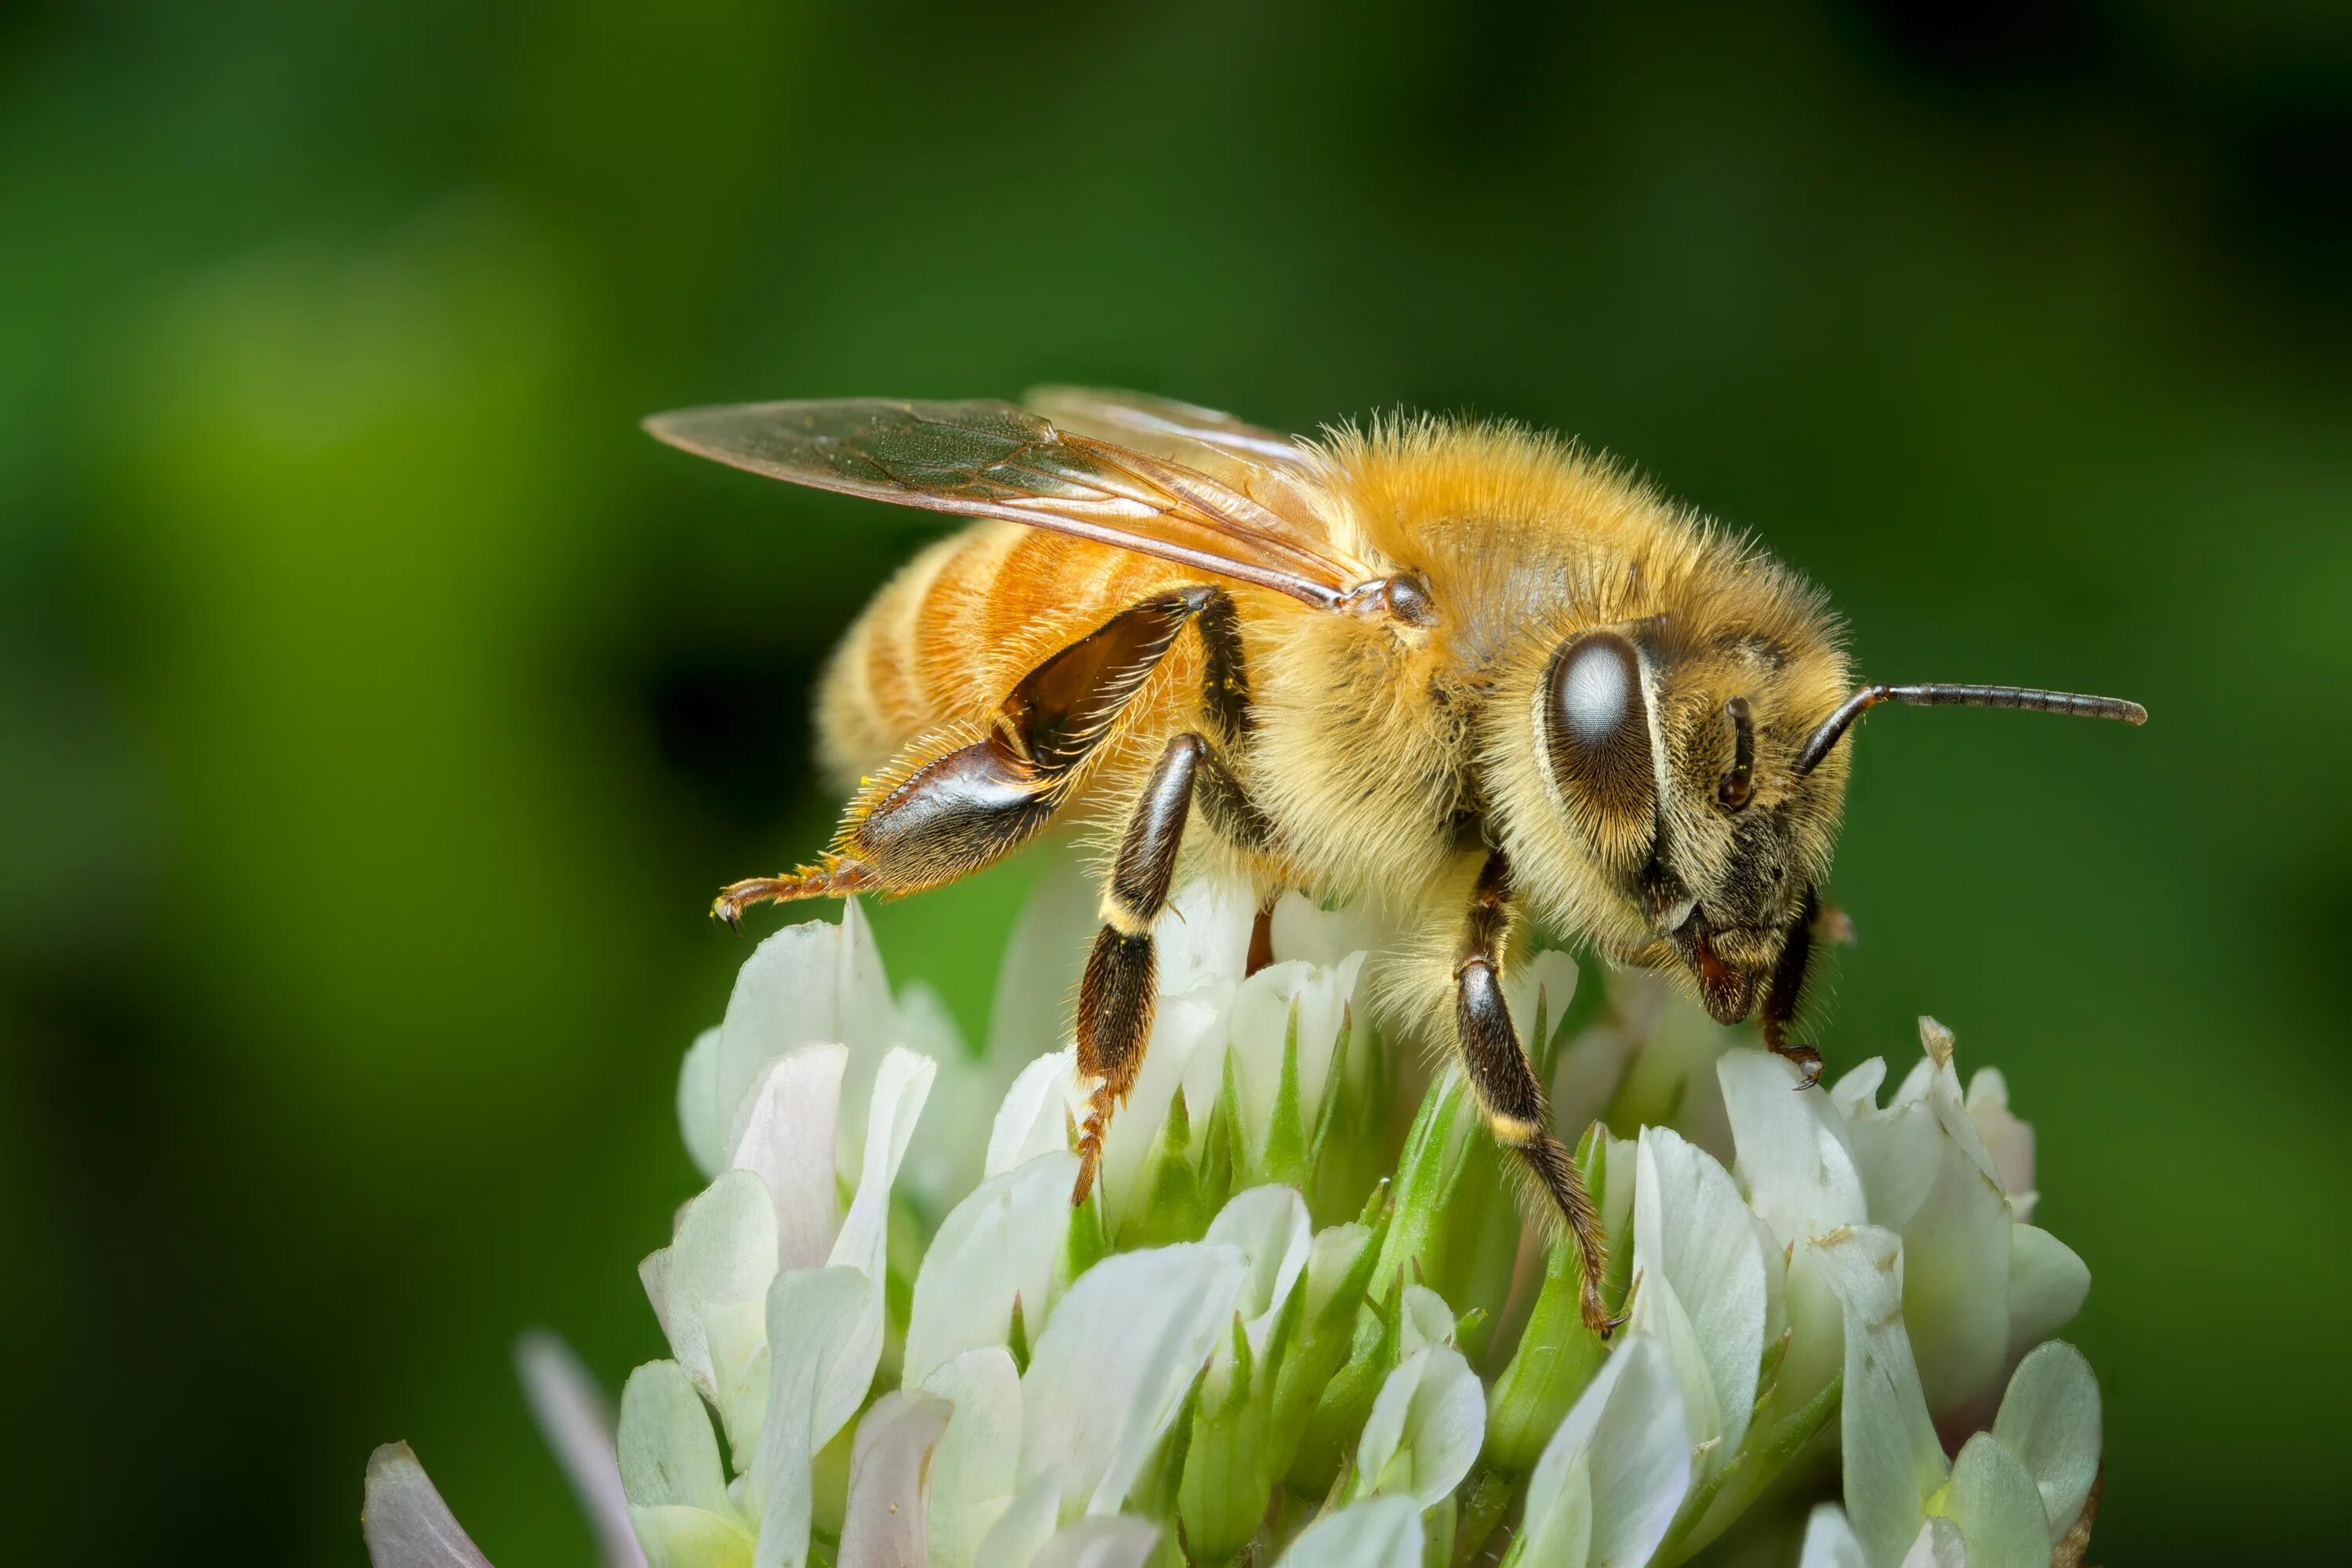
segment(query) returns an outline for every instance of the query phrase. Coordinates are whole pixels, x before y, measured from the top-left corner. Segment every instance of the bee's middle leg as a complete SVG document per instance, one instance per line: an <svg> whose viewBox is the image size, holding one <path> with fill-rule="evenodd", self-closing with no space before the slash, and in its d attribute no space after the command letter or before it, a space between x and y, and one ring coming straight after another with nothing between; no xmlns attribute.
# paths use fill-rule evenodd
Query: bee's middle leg
<svg viewBox="0 0 2352 1568"><path fill-rule="evenodd" d="M1601 1286L1606 1265L1606 1239L1600 1216L1570 1152L1551 1132L1551 1117L1544 1093L1520 1047L1499 983L1509 918L1508 867L1499 850L1490 856L1475 885L1454 970L1457 1039L1467 1076L1496 1140L1522 1158L1569 1228L1580 1252L1581 1315L1588 1328L1605 1334L1616 1326L1602 1300Z"/></svg>
<svg viewBox="0 0 2352 1568"><path fill-rule="evenodd" d="M1102 928L1094 944L1081 984L1076 1026L1078 1072L1097 1080L1079 1142L1080 1166L1072 1203L1083 1203L1095 1180L1109 1118L1135 1084L1154 1014L1156 959L1152 925L1166 906L1196 784L1214 821L1246 809L1235 780L1203 736L1187 731L1169 741L1129 817L1101 896Z"/></svg>

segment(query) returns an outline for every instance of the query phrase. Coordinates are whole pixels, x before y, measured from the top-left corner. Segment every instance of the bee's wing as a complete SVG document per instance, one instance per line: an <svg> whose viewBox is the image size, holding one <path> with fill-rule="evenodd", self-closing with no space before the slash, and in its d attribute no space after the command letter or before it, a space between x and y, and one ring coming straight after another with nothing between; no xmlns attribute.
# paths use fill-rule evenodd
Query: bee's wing
<svg viewBox="0 0 2352 1568"><path fill-rule="evenodd" d="M1121 390L1056 385L1034 387L1022 400L1025 406L1064 428L1112 440L1174 460L1194 461L1198 448L1303 475L1309 468L1306 450L1294 437L1244 422L1229 414L1170 399Z"/></svg>
<svg viewBox="0 0 2352 1568"><path fill-rule="evenodd" d="M1217 478L1164 458L1061 429L1038 414L999 401L928 402L855 399L744 405L692 409L656 416L645 423L656 437L698 455L787 481L936 510L1016 521L1165 559L1285 593L1318 607L1335 608L1372 574L1365 567Z"/></svg>

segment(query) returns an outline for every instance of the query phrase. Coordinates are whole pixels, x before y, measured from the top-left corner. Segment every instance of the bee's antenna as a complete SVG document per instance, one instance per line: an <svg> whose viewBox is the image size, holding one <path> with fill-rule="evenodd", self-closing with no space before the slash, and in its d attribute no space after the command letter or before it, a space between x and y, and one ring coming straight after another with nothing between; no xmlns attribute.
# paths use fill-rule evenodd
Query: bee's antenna
<svg viewBox="0 0 2352 1568"><path fill-rule="evenodd" d="M2145 724L2147 715L2143 706L2126 700L2021 688L1962 684L1864 685L1834 710L1811 735L1793 764L1792 774L1801 778L1815 768L1862 713L1881 702L1890 700L1911 705L2001 708L2120 721L2134 725Z"/></svg>

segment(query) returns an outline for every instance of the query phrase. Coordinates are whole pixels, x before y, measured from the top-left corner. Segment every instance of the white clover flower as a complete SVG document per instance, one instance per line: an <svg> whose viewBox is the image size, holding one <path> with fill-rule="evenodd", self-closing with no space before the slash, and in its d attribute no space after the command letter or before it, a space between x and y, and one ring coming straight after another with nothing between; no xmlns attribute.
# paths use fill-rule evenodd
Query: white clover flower
<svg viewBox="0 0 2352 1568"><path fill-rule="evenodd" d="M1807 1566L2074 1563L2088 1534L2101 1449L2097 1387L2079 1352L2043 1339L2080 1305L2088 1273L2032 1215L2032 1135L1990 1070L1961 1092L1948 1033L1923 1020L1927 1056L1882 1107L1883 1063L1864 1063L1827 1091L1795 1092L1795 1072L1634 984L1580 1000L1574 961L1544 952L1513 963L1507 994L1537 1067L1632 1135L1593 1127L1576 1152L1612 1241L1607 1292L1628 1317L1607 1342L1582 1327L1573 1245L1533 1226L1461 1077L1389 1047L1368 1016L1363 979L1378 925L1288 897L1274 911L1275 963L1244 973L1253 906L1213 884L1182 889L1162 926L1160 1010L1141 1077L1112 1131L1095 1198L1074 1210L1075 1052L1036 1034L1070 962L1044 934L1079 923L1052 877L1013 945L989 1054L972 1058L924 992L892 996L860 915L787 928L751 954L721 1026L696 1041L680 1077L681 1127L709 1181L639 1272L673 1355L630 1376L615 1431L574 1362L543 1339L520 1352L526 1386L615 1568L781 1568L792 1564L1139 1568L1146 1563L1417 1564L1485 1552L1528 1568L1680 1563L1727 1531L1769 1488L1806 1484L1825 1448L1843 1453L1839 1503L1814 1511L1802 1551ZM485 1568L411 1455L395 1446L370 1463L365 1534L378 1568ZM1937 1432L1974 1433L1948 1458Z"/></svg>
<svg viewBox="0 0 2352 1568"><path fill-rule="evenodd" d="M2016 1358L2074 1316L2088 1291L2089 1272L2079 1257L2046 1231L2027 1223L2034 1204L2032 1130L2010 1113L2005 1082L1997 1072L1979 1072L1964 1096L1955 1068L1952 1034L1930 1019L1920 1020L1924 1052L1884 1110L1875 1101L1885 1074L1883 1061L1867 1061L1838 1080L1828 1097L1843 1116L1866 1197L1867 1221L1902 1235L1907 1258L1903 1308L1927 1402L1937 1413L1963 1410L1991 1395Z"/></svg>

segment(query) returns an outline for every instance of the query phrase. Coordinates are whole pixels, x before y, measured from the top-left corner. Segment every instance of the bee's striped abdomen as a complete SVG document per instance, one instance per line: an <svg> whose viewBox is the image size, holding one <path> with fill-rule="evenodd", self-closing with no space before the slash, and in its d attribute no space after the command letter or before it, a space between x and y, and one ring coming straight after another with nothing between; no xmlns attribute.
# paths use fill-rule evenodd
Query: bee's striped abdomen
<svg viewBox="0 0 2352 1568"><path fill-rule="evenodd" d="M1135 553L1007 522L982 522L927 548L884 587L845 636L823 679L818 706L819 749L829 772L845 784L877 768L911 742L946 725L983 723L1003 696L1036 664L1139 600L1187 578L1182 569ZM1199 658L1187 638L1138 699L1138 720L1166 705L1171 695L1193 689Z"/></svg>

